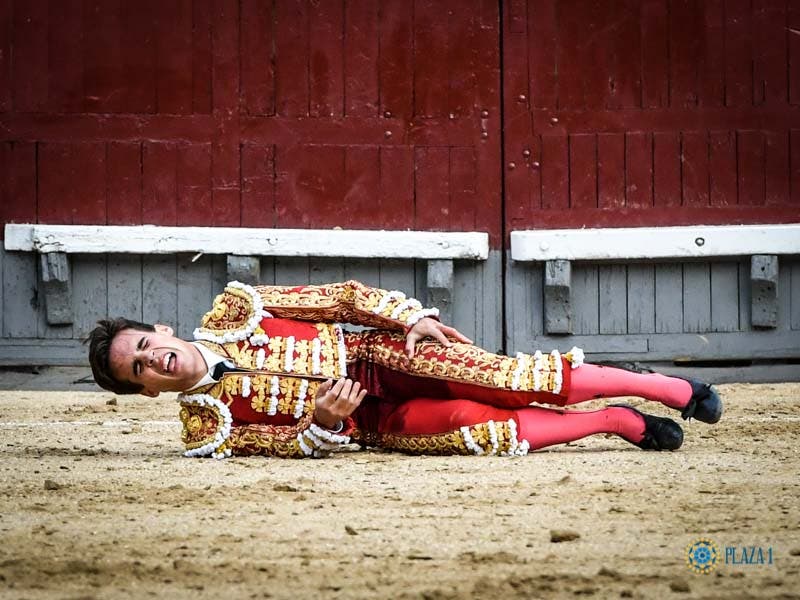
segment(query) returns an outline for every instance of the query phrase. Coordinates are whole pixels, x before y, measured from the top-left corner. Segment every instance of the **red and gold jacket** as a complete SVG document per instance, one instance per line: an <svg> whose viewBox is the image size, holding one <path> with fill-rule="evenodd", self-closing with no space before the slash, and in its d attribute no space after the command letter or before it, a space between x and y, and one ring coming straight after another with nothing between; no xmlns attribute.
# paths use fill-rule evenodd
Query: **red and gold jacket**
<svg viewBox="0 0 800 600"><path fill-rule="evenodd" d="M212 456L220 458L234 454L262 454L284 457L325 456L330 450L349 442L354 423L350 419L341 433L334 434L313 423L314 397L322 380L347 376L346 351L341 323L401 331L406 331L424 316L438 316L438 310L429 308L397 291L386 291L350 281L344 283L316 286L251 286L232 281L215 299L211 311L205 314L193 337L216 354L230 358L236 366L253 372L228 374L218 383L195 389L179 395L182 436L187 456Z"/></svg>

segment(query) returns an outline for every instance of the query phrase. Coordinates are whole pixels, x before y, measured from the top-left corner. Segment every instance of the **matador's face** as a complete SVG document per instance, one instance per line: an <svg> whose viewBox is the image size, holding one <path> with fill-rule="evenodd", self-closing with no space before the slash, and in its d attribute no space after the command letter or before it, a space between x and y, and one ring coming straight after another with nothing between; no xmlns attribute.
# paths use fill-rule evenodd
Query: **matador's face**
<svg viewBox="0 0 800 600"><path fill-rule="evenodd" d="M141 393L147 396L156 397L161 392L178 392L188 390L197 383L207 371L207 366L198 349L188 342L174 336L172 328L157 323L155 332L126 329L118 333L112 341L109 354L109 362L112 375L119 380L125 380L143 385Z"/></svg>

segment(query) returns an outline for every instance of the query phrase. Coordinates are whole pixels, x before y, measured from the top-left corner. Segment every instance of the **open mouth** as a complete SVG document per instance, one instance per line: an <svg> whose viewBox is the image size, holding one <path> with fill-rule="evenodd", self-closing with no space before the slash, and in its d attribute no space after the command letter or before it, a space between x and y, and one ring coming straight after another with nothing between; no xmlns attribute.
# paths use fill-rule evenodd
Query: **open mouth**
<svg viewBox="0 0 800 600"><path fill-rule="evenodd" d="M162 370L166 373L172 373L175 367L176 355L174 352L170 352L165 354L162 360Z"/></svg>

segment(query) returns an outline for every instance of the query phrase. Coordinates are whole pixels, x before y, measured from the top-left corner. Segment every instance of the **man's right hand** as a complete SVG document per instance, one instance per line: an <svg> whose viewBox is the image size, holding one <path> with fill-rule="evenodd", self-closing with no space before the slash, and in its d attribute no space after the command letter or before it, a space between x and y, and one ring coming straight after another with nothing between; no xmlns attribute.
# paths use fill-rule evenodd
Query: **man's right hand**
<svg viewBox="0 0 800 600"><path fill-rule="evenodd" d="M354 382L349 379L341 378L335 384L330 379L321 384L318 389L315 400L315 408L314 417L316 422L327 429L334 429L341 422L351 415L360 404L367 393L367 390L361 390L360 382Z"/></svg>

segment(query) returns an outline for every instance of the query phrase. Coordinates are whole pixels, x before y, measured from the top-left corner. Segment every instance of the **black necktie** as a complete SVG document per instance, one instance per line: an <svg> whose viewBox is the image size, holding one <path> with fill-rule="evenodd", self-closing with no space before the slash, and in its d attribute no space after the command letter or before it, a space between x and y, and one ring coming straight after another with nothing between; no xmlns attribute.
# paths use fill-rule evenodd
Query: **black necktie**
<svg viewBox="0 0 800 600"><path fill-rule="evenodd" d="M216 364L212 370L211 376L215 381L219 381L225 373L238 370L237 369L234 364L226 360L227 361L222 361Z"/></svg>

